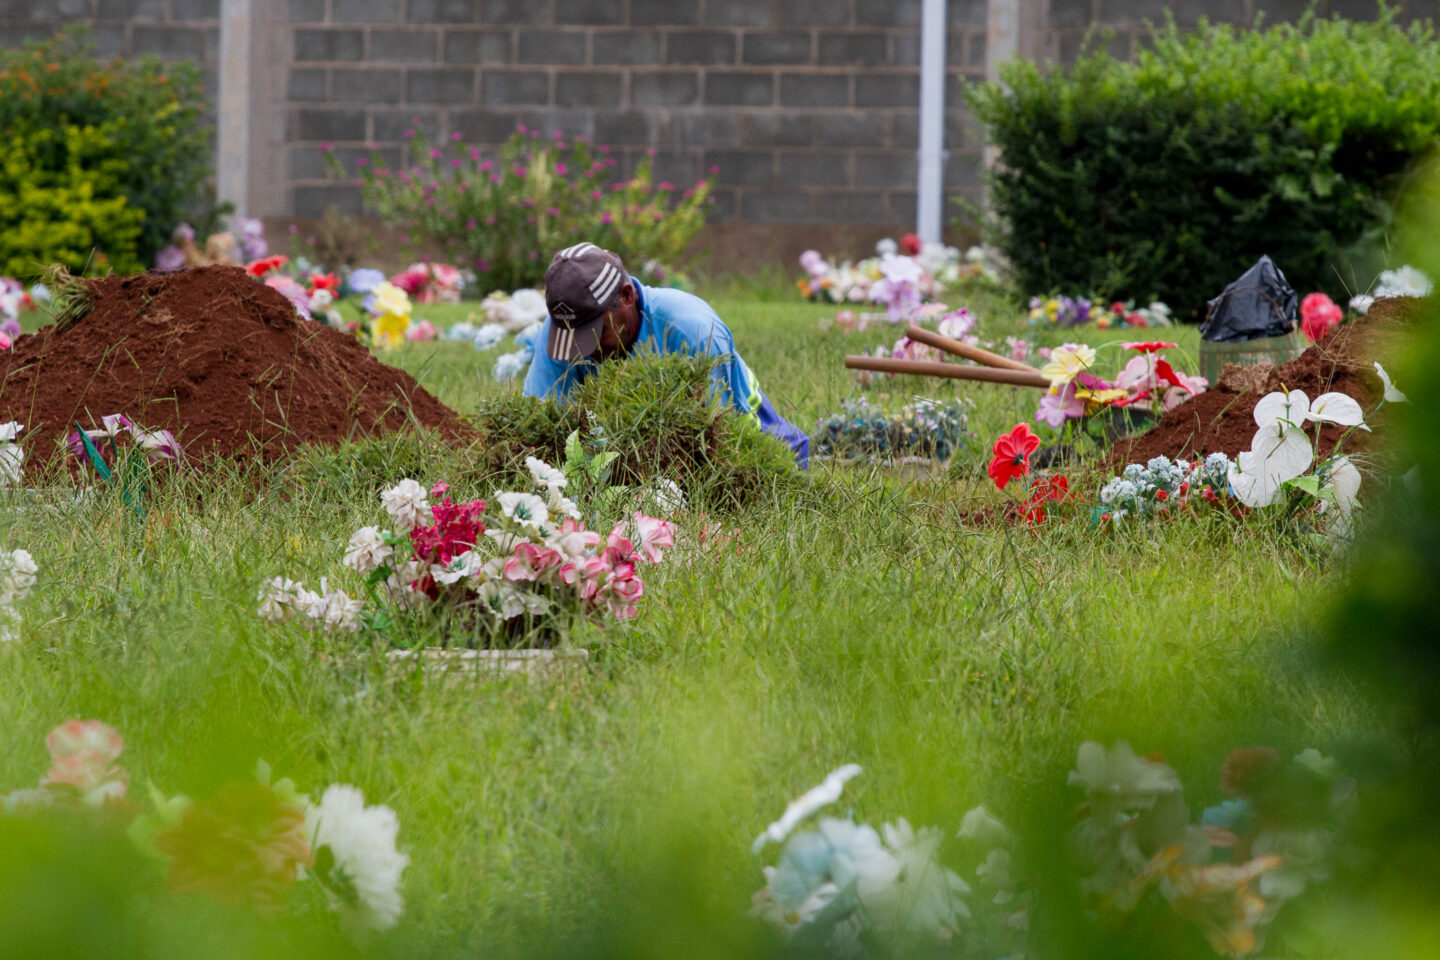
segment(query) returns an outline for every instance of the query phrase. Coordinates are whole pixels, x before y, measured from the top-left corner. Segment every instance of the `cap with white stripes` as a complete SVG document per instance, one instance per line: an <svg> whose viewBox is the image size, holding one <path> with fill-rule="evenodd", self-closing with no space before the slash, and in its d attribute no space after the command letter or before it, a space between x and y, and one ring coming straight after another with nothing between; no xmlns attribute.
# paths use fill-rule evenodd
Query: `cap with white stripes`
<svg viewBox="0 0 1440 960"><path fill-rule="evenodd" d="M557 252L545 274L545 293L548 310L552 321L546 350L553 359L568 362L590 356L596 351L606 313L615 307L627 276L622 262L618 256L591 243L583 242Z"/></svg>

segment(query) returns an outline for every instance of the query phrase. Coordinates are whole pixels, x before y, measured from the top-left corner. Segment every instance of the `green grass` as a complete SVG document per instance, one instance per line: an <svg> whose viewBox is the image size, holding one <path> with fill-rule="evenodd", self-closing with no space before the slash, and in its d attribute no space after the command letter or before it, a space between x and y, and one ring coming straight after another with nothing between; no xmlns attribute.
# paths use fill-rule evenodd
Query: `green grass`
<svg viewBox="0 0 1440 960"><path fill-rule="evenodd" d="M378 503L346 471L356 452L328 459L326 484L298 464L183 479L157 498L142 529L109 497L43 504L15 493L4 515L6 547L28 547L41 567L41 584L24 606L24 640L0 650L7 750L0 754L0 790L31 785L45 767L44 732L69 716L102 718L123 732L134 797L146 781L197 797L251 772L258 757L314 793L330 782L351 782L398 812L410 861L402 926L370 946L384 956L756 956L771 942L744 919L750 893L764 883L748 843L800 791L846 760L867 768L845 793L860 818L957 827L962 812L982 800L1001 813L1062 782L1081 740L1127 738L1142 752L1159 751L1180 771L1192 802L1217 800L1214 772L1231 746L1267 741L1289 756L1310 744L1325 749L1377 728L1376 710L1351 688L1310 669L1306 636L1335 579L1262 528L1218 517L1097 533L1083 518L1034 533L967 520L973 506L1003 499L983 478L990 439L1035 410L1029 391L905 378L885 383L876 394L897 404L914 395L969 397L975 405L962 478L906 484L878 470L817 468L810 491L716 517L736 539L649 570L639 620L579 638L595 655L592 668L548 680L493 678L459 685L383 668L375 652L256 619L253 599L260 580L282 573L311 583L336 574L348 534L379 519ZM858 390L839 359L898 336L894 329L853 336L813 329L826 308L796 303L728 301L715 304L776 406L806 428ZM462 413L510 390L488 378L492 357L461 343L410 344L388 356ZM208 940L204 924L167 915L154 919L188 956L277 956L264 937ZM470 454L436 445L422 453L424 479L466 475ZM994 297L976 301L984 337L1017 330L1019 310ZM370 474L407 460L399 445L366 451ZM463 318L464 307L419 309L439 324ZM1193 358L1195 332L1175 331ZM326 941L286 949L327 953ZM1119 339L1082 329L1079 340ZM480 482L456 494L491 494Z"/></svg>

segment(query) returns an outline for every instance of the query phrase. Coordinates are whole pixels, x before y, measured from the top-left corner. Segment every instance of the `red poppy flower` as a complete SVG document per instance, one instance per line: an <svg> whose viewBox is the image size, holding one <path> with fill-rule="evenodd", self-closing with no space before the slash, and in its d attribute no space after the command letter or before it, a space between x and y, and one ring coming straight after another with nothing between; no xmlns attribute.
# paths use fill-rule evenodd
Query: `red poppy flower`
<svg viewBox="0 0 1440 960"><path fill-rule="evenodd" d="M309 279L309 283L311 291L320 290L337 291L339 287L339 281L335 274L332 272L327 274L317 273L312 273Z"/></svg>
<svg viewBox="0 0 1440 960"><path fill-rule="evenodd" d="M1173 348L1177 348L1178 344L1171 342L1151 341L1149 342L1126 342L1122 343L1122 347L1128 350L1132 350L1143 353L1153 353L1164 349Z"/></svg>
<svg viewBox="0 0 1440 960"><path fill-rule="evenodd" d="M913 233L908 233L903 236L901 242L901 248L907 255L914 256L919 254L922 249L922 242L920 237Z"/></svg>
<svg viewBox="0 0 1440 960"><path fill-rule="evenodd" d="M288 261L288 257L280 254L256 260L246 265L245 269L252 277L261 278L267 273L278 269Z"/></svg>
<svg viewBox="0 0 1440 960"><path fill-rule="evenodd" d="M1028 424L1017 424L1009 433L1000 436L991 448L994 455L987 472L999 489L1003 489L1012 479L1026 475L1029 471L1028 457L1040 444L1040 439L1031 430Z"/></svg>

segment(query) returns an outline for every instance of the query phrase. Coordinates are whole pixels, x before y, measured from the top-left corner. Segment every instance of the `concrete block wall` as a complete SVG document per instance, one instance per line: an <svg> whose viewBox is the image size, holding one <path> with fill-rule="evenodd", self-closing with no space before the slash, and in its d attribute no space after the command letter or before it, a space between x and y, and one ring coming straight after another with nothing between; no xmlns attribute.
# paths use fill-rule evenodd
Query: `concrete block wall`
<svg viewBox="0 0 1440 960"><path fill-rule="evenodd" d="M716 222L904 225L914 222L920 0L288 0L288 17L280 38L288 60L285 99L288 197L281 204L298 216L316 216L332 203L349 212L361 211L357 190L326 179L319 144L329 140L346 163L373 147L398 160L406 130L416 125L433 138L458 132L472 144L498 144L520 125L588 137L618 149L628 169L650 149L658 179L688 184L717 167ZM948 56L953 95L962 77L984 74L986 7L984 0L950 0ZM957 95L948 103L946 188L957 195L978 196L981 148Z"/></svg>

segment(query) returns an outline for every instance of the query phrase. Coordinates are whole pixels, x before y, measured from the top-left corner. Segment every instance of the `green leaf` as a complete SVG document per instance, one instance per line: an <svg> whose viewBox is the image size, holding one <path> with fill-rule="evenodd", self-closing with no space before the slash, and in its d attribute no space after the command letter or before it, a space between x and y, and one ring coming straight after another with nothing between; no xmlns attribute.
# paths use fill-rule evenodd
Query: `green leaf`
<svg viewBox="0 0 1440 960"><path fill-rule="evenodd" d="M1311 474L1292 479L1283 484L1284 487L1299 490L1308 494L1313 497L1319 496L1319 487L1320 481L1317 476Z"/></svg>
<svg viewBox="0 0 1440 960"><path fill-rule="evenodd" d="M99 476L104 480L111 483L115 482L114 474L105 463L102 456L78 422L76 422L76 430L91 463Z"/></svg>

